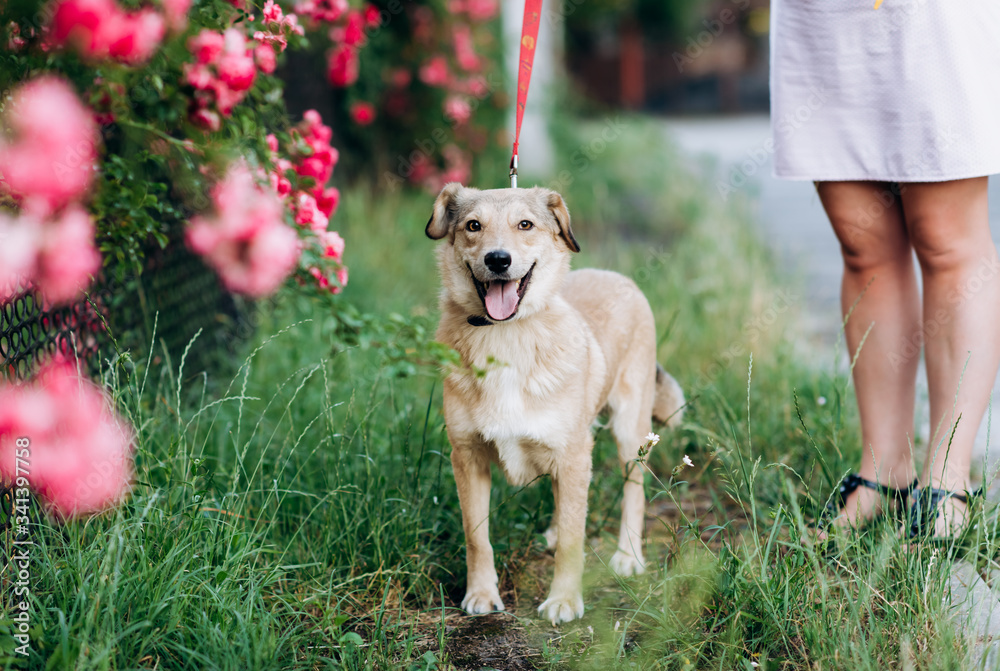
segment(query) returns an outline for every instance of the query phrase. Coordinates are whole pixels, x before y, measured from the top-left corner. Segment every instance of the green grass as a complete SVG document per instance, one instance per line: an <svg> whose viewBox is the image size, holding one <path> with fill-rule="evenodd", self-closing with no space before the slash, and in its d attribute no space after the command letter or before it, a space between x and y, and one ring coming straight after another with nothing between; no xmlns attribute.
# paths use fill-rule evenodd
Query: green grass
<svg viewBox="0 0 1000 671"><path fill-rule="evenodd" d="M352 283L334 312L288 293L262 311L258 336L233 379L214 380L176 360L110 365L105 378L138 431L137 484L128 504L99 516L62 525L42 521L32 556L32 654L27 664L12 658L6 668L153 669L393 669L464 668L482 660L482 646L495 639L507 663L559 669L749 669L925 669L963 668L965 650L941 606L949 565L943 553L903 551L890 525L845 538L836 562L815 549L805 523L860 452L853 398L833 351L804 357L795 330L802 303L775 273L743 210L722 208L651 127L633 120L628 134L564 190L583 250L574 264L608 267L631 275L650 298L660 329L659 359L682 383L691 401L683 428L666 434L649 458L648 494L662 517L649 535L650 574L619 583L603 567L614 541L621 481L608 432L598 431L588 531L598 549L588 553L584 619L554 630L534 614L551 574L551 561L538 540L552 510L548 483L517 489L494 477L492 537L510 615L469 618L457 610L464 590L464 554L460 516L441 411L440 352L428 344L435 324L437 287L431 242L422 235L433 197L417 194L373 194L360 187L346 192L337 220L347 243ZM640 186L649 196L646 210L635 207L630 190L597 190L597 183ZM584 144L591 128L561 141ZM696 466L680 467L686 453ZM662 188L649 192L658 173ZM632 159L643 148L643 166Z"/></svg>

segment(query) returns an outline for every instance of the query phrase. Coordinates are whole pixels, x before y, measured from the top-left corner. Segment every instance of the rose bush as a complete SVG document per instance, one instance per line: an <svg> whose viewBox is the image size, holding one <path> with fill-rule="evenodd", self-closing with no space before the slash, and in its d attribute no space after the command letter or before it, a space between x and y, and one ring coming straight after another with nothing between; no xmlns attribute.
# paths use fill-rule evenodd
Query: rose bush
<svg viewBox="0 0 1000 671"><path fill-rule="evenodd" d="M272 293L293 276L293 284L325 296L338 293L347 282L343 239L329 227L340 193L329 185L338 154L331 144L332 130L312 111L299 126L289 127L278 80L271 76L284 49L303 41L303 26L270 0L263 7L209 1L192 8L187 0L171 0L129 8L110 0L0 2L0 87L3 91L0 142L0 302L30 288L49 306L77 301L101 272L102 259L136 267L151 238L163 245L181 239L215 271L229 290L257 298ZM78 377L70 364L63 361L41 365L35 382L24 387L0 382L0 482L14 482L11 458L17 439L29 435L33 443L31 486L62 516L96 511L120 499L128 489L131 430L116 417L98 391ZM86 469L107 466L95 476Z"/></svg>
<svg viewBox="0 0 1000 671"><path fill-rule="evenodd" d="M365 8L349 8L345 0L302 0L295 8L310 29L315 29L314 57L326 55L326 78L334 90L332 120L338 130L339 143L352 174L363 174L389 190L411 183L434 193L447 181L469 182L478 169L505 176L511 135L504 127L507 104L500 60L499 0L376 0ZM323 99L317 94L309 99L320 105Z"/></svg>
<svg viewBox="0 0 1000 671"><path fill-rule="evenodd" d="M127 266L141 263L142 249L151 237L163 244L182 237L216 269L229 289L257 297L274 291L288 275L296 274L300 285L338 292L346 275L341 261L321 254L320 241L340 195L328 185L336 159L329 130L314 113L307 116L309 129L326 129L323 140L288 129L279 81L272 76L285 47L304 44L303 25L271 0L259 7L221 1L203 3L192 9L189 0L169 0L137 8L124 8L112 0L27 1L0 5L0 24L4 31L0 87L12 95L3 106L4 135L0 137L0 196L8 206L0 219L0 233L5 241L0 281L7 296L17 287L34 286L49 304L76 300L99 269L97 250ZM259 196L279 205L260 210L272 214L269 224L224 245L203 243L211 220L223 236L233 233L223 195L238 181L246 191L247 180L260 181ZM323 214L302 227L303 201L308 197ZM70 264L53 263L54 254L71 243L78 254ZM282 263L264 264L254 254L265 249ZM282 173L288 166L296 168L292 177Z"/></svg>
<svg viewBox="0 0 1000 671"><path fill-rule="evenodd" d="M204 259L230 291L260 298L286 284L322 297L340 293L348 281L344 240L331 226L341 194L330 182L340 158L329 122L332 118L351 156L373 158L367 170L356 160L354 173L379 175L389 187L405 181L435 190L445 181L469 181L474 156L500 144L493 132L502 113L496 69L498 0L434 0L410 3L388 0L351 7L346 0L302 0L286 7L269 0L43 0L0 0L0 302L31 288L47 307L78 301L102 272L137 273L150 243L181 242ZM327 123L315 110L305 111L299 124L289 124L279 71L288 51L308 47L321 52L326 81L339 92ZM30 428L66 441L62 447L85 455L106 427L88 426L44 403L46 389L69 389L66 368L55 364L42 368L45 381L16 395L9 385L0 388L11 407L47 407L49 425ZM73 502L43 478L33 484L64 514L98 509L122 495L120 486L92 490L92 499ZM22 427L12 420L0 424L3 450ZM46 452L57 441L45 439L38 446Z"/></svg>

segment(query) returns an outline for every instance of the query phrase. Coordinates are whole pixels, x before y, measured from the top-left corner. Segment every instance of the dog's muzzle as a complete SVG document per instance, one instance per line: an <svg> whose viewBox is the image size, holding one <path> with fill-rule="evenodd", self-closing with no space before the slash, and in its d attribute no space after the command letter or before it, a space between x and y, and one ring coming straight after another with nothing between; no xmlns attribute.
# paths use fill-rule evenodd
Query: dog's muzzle
<svg viewBox="0 0 1000 671"><path fill-rule="evenodd" d="M494 322L506 321L515 315L531 279L535 264L533 264L527 273L519 279L496 279L484 281L478 280L469 266L471 277L479 296L483 303L488 318ZM510 266L509 262L506 263L505 269ZM472 325L483 325L479 322Z"/></svg>

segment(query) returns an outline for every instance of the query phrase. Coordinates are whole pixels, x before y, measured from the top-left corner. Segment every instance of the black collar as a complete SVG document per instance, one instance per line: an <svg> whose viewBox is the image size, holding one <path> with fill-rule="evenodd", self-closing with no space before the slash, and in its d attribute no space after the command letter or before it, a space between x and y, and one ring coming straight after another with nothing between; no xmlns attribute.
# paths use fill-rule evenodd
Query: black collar
<svg viewBox="0 0 1000 671"><path fill-rule="evenodd" d="M472 315L467 318L468 323L473 326L490 326L495 323L485 317L480 315Z"/></svg>

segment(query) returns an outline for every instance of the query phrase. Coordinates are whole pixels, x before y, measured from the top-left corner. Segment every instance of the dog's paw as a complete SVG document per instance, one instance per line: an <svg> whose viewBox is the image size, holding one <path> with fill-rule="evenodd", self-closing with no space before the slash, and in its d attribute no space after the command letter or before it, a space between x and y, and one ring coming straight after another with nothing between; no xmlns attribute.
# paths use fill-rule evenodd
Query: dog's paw
<svg viewBox="0 0 1000 671"><path fill-rule="evenodd" d="M624 577L643 574L645 571L645 564L643 560L633 554L619 550L610 558L609 567L618 575Z"/></svg>
<svg viewBox="0 0 1000 671"><path fill-rule="evenodd" d="M490 586L468 591L465 596L460 606L471 614L480 614L497 611L504 611L505 607L501 599L497 588L494 584Z"/></svg>
<svg viewBox="0 0 1000 671"><path fill-rule="evenodd" d="M547 599L539 606L538 611L542 616L554 625L571 621L578 618L582 617L584 612L584 606L582 595L578 593L568 596L551 596Z"/></svg>
<svg viewBox="0 0 1000 671"><path fill-rule="evenodd" d="M558 531L555 525L551 525L543 534L544 538L545 538L548 550L553 550L556 546L558 535Z"/></svg>

